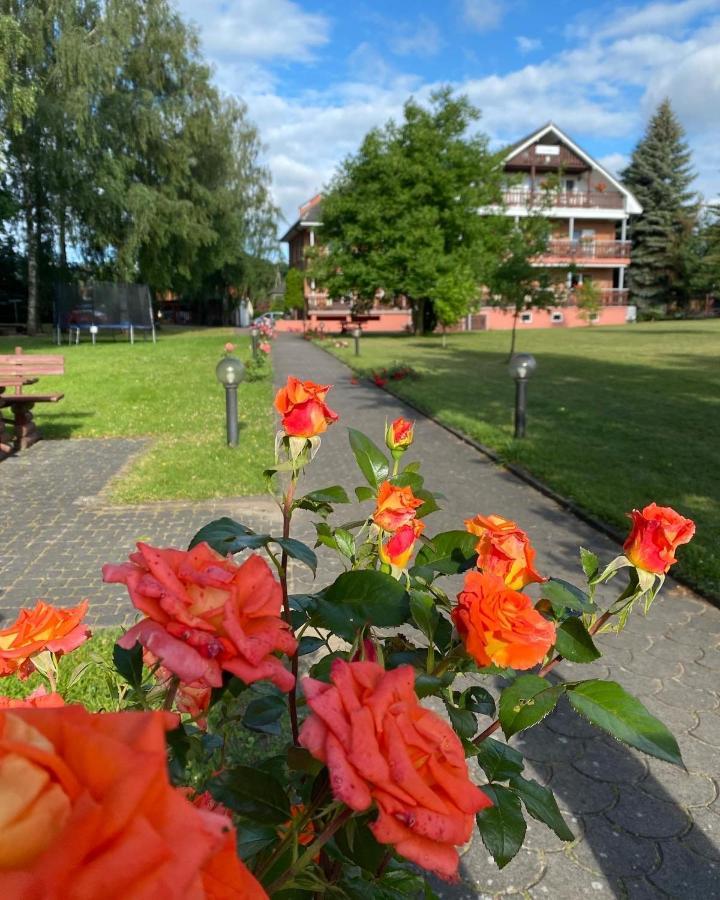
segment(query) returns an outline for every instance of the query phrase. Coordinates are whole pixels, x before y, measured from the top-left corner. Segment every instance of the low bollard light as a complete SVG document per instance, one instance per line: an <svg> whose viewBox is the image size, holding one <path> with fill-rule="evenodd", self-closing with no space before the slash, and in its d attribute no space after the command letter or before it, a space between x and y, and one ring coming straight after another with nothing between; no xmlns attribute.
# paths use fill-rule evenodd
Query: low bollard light
<svg viewBox="0 0 720 900"><path fill-rule="evenodd" d="M355 342L355 355L358 356L360 355L360 338L362 334L362 329L357 325L351 332Z"/></svg>
<svg viewBox="0 0 720 900"><path fill-rule="evenodd" d="M253 358L257 358L258 353L259 337L259 329L255 326L253 326L250 331L251 337Z"/></svg>
<svg viewBox="0 0 720 900"><path fill-rule="evenodd" d="M527 381L537 368L536 359L530 354L513 354L508 369L516 384L515 407L515 417L514 438L525 438L526 428Z"/></svg>
<svg viewBox="0 0 720 900"><path fill-rule="evenodd" d="M238 446L238 405L237 390L239 383L243 380L245 372L244 364L237 358L230 356L226 356L217 364L215 372L217 379L225 387L226 401L226 419L227 441L229 446L234 447Z"/></svg>

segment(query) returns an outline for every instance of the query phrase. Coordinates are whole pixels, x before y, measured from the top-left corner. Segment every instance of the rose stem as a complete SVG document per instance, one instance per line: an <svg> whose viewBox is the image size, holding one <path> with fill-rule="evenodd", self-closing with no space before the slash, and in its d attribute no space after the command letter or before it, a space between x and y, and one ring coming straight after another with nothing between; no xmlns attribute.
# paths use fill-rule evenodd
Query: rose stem
<svg viewBox="0 0 720 900"><path fill-rule="evenodd" d="M290 718L293 743L297 747L299 735L296 698L298 667L298 649L291 658L291 670L294 677L294 683L288 695L288 706ZM289 603L287 579L288 555L287 551L283 546L281 558L280 578L282 593L284 618L289 627L293 632L292 617ZM284 499L283 508L283 539L289 538L292 513L292 505L297 477L294 471Z"/></svg>
<svg viewBox="0 0 720 900"><path fill-rule="evenodd" d="M273 896L285 882L291 879L307 865L318 853L321 849L353 814L354 810L347 808L331 821L325 829L288 870L281 875L266 889L269 896Z"/></svg>
<svg viewBox="0 0 720 900"><path fill-rule="evenodd" d="M500 726L500 722L498 718L471 742L477 746L486 738L496 731ZM611 616L610 612L606 611L600 617L595 624L588 629L589 635L594 635L605 623ZM539 670L538 677L542 677L554 668L558 663L562 661L563 657L558 655Z"/></svg>

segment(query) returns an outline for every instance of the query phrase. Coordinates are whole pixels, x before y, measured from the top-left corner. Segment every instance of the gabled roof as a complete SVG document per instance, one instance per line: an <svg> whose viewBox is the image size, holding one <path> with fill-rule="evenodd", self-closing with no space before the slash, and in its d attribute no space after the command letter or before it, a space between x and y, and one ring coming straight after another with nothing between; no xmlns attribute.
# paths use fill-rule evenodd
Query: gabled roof
<svg viewBox="0 0 720 900"><path fill-rule="evenodd" d="M580 147L564 132L552 122L548 122L535 131L513 144L503 152L503 158L506 162L510 157L522 152L531 145L544 137L548 133L552 132L579 157L599 172L622 194L627 198L627 212L634 214L642 213L642 207L630 190L626 187L603 166Z"/></svg>
<svg viewBox="0 0 720 900"><path fill-rule="evenodd" d="M281 238L281 242L288 242L296 235L299 230L313 226L318 226L322 224L322 194L318 194L299 208L299 218L295 221Z"/></svg>

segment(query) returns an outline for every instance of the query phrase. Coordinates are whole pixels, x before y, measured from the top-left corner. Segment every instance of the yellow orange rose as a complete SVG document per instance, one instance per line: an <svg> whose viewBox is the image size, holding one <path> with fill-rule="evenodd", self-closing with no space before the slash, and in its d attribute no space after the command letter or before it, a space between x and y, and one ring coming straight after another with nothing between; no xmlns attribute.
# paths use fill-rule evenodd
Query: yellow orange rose
<svg viewBox="0 0 720 900"><path fill-rule="evenodd" d="M289 375L286 386L277 392L274 403L275 407L282 417L282 428L288 436L310 438L324 433L329 425L338 420L338 415L326 405L325 398L331 386L323 386L310 381L301 381Z"/></svg>
<svg viewBox="0 0 720 900"><path fill-rule="evenodd" d="M424 531L424 523L414 518L410 524L401 527L391 535L389 539L381 543L379 553L380 558L383 563L390 564L400 568L405 568L413 552L416 539Z"/></svg>
<svg viewBox="0 0 720 900"><path fill-rule="evenodd" d="M91 714L76 705L53 709L14 709L0 712L0 894L4 898L62 898L68 900L90 898L148 900L226 900L232 896L260 900L268 895L236 856L234 827L225 815L196 809L167 779L165 731L175 725L176 716L158 712L134 712Z"/></svg>
<svg viewBox="0 0 720 900"><path fill-rule="evenodd" d="M478 554L477 567L486 573L496 575L502 578L507 586L518 591L529 583L547 581L534 569L535 550L531 545L526 533L520 529L516 523L497 515L482 516L478 515L465 521L466 530L480 537L475 548Z"/></svg>
<svg viewBox="0 0 720 900"><path fill-rule="evenodd" d="M511 589L496 575L471 571L466 574L463 591L458 595L458 605L452 610L452 618L469 654L481 667L491 664L518 669L528 669L539 663L555 642L555 626L534 609L532 602L527 595Z"/></svg>
<svg viewBox="0 0 720 900"><path fill-rule="evenodd" d="M400 487L392 485L389 481L385 481L379 488L373 520L379 527L388 532L395 532L400 528L410 524L416 515L416 510L423 504L423 500L415 497L410 486Z"/></svg>
<svg viewBox="0 0 720 900"><path fill-rule="evenodd" d="M678 546L688 543L695 534L695 525L693 521L684 517L670 507L660 507L652 503L640 511L634 509L630 515L633 522L632 529L624 545L625 554L637 568L656 574L665 574L676 561L675 552Z"/></svg>
<svg viewBox="0 0 720 900"><path fill-rule="evenodd" d="M27 678L34 670L32 657L44 651L52 652L58 657L77 648L89 638L91 633L88 627L81 623L88 609L88 601L84 600L78 606L68 609L58 608L39 599L33 610L23 609L14 623L7 628L0 630L0 676L16 673L21 678Z"/></svg>

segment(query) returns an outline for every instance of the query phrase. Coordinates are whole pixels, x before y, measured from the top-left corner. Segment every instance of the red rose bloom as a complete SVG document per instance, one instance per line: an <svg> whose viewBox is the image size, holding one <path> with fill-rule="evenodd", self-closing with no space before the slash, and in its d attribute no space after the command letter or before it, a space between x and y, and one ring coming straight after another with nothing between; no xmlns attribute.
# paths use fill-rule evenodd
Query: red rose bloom
<svg viewBox="0 0 720 900"><path fill-rule="evenodd" d="M386 429L386 446L392 451L405 450L410 446L413 441L414 435L414 424L400 417L392 422Z"/></svg>
<svg viewBox="0 0 720 900"><path fill-rule="evenodd" d="M519 590L532 582L542 583L547 580L534 569L535 550L531 545L526 533L519 528L516 523L497 515L484 516L479 515L465 521L466 530L480 538L475 548L478 554L477 567L487 574L492 574L501 577L507 586L515 590Z"/></svg>
<svg viewBox="0 0 720 900"><path fill-rule="evenodd" d="M399 568L405 568L413 552L416 539L424 531L424 523L414 518L410 524L401 527L385 542L381 544L379 552L380 559L384 563L393 565Z"/></svg>
<svg viewBox="0 0 720 900"><path fill-rule="evenodd" d="M338 420L338 415L325 404L325 397L332 386L322 386L310 381L301 381L289 375L286 386L277 392L274 405L282 417L282 427L287 435L304 438L314 437L326 431L328 425Z"/></svg>
<svg viewBox="0 0 720 900"><path fill-rule="evenodd" d="M158 549L139 542L137 553L132 554L127 564L103 566L103 581L126 584L132 603L146 616L117 642L128 649L138 642L182 681L195 687L216 687L222 685L222 669L229 671L248 684L261 680L270 680L282 690L290 690L295 680L275 654L278 650L292 656L298 644L280 615L282 603L281 589L267 563L258 555L252 554L240 565L218 554L207 543L200 543L191 550Z"/></svg>
<svg viewBox="0 0 720 900"><path fill-rule="evenodd" d="M688 543L695 534L695 523L668 507L660 507L652 503L640 511L634 509L630 515L633 522L632 530L624 544L624 552L636 568L657 574L665 574L676 561L675 552L678 546Z"/></svg>
<svg viewBox="0 0 720 900"><path fill-rule="evenodd" d="M501 578L495 575L470 571L465 576L464 588L458 597L458 604L452 612L452 618L469 654L481 667L491 664L518 669L528 669L539 663L555 642L555 626L534 609L532 602L528 596L509 588Z"/></svg>
<svg viewBox="0 0 720 900"><path fill-rule="evenodd" d="M315 757L327 765L334 796L355 811L365 811L375 804L379 814L370 827L378 842L392 844L400 855L448 880L456 880L459 858L455 847L469 840L474 824L474 814L491 805L486 795L470 781L462 743L449 725L433 712L420 705L414 689L414 669L404 665L387 673L378 663L334 661L329 684L306 677L302 682L311 714L302 725L299 742Z"/></svg>

